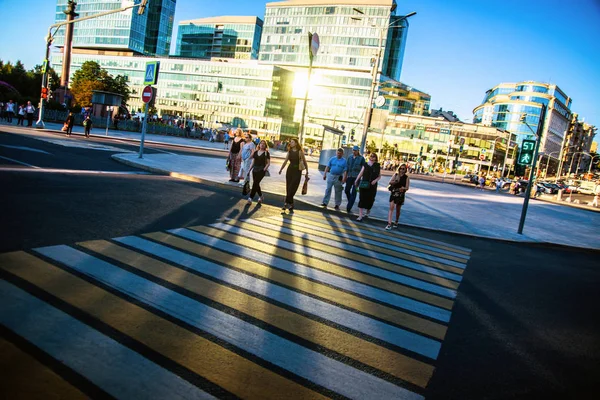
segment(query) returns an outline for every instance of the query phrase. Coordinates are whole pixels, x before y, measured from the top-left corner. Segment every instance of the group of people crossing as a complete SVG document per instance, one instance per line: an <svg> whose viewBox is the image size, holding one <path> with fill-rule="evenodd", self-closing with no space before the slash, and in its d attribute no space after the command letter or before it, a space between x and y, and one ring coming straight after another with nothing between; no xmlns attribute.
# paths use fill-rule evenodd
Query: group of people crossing
<svg viewBox="0 0 600 400"><path fill-rule="evenodd" d="M350 215L358 193L359 200L358 205L359 214L356 220L360 222L369 217L377 194L378 183L381 179L381 167L379 163L377 154L371 153L366 160L360 153L359 146L354 146L352 154L345 159L343 147L338 149L335 156L330 159L325 169L323 178L326 182L325 192L321 206L325 208L329 205L332 189L335 191L334 209L339 212L342 201L342 191L345 192L347 200L346 210ZM388 183L388 189L390 193L387 231L398 226L401 209L405 199L405 193L409 190L410 180L406 173L406 164L401 164ZM392 219L395 210L395 220Z"/></svg>
<svg viewBox="0 0 600 400"><path fill-rule="evenodd" d="M346 211L350 214L358 196L358 212L357 221L362 221L369 217L377 194L378 184L382 177L377 154L373 153L369 154L367 159L360 154L360 147L354 146L351 155L345 158L343 148L338 149L336 155L329 160L324 170L323 179L327 182L321 206L326 208L329 204L333 190L334 192L334 209L339 212L342 201L342 194L344 191L347 199ZM251 134L238 128L233 135L226 165L230 174L229 182L239 182L243 180L246 185L252 176L252 184L247 199L249 205L258 194L258 204L264 200L260 184L264 177L269 175L271 160L267 142L263 139L255 146ZM304 152L296 139L292 139L288 142L286 157L280 169L279 174L287 167L285 178L286 186L286 194L282 210L294 213L294 198L300 185L303 173L307 182L309 178L308 166ZM402 206L405 199L405 193L409 190L410 184L406 164L400 164L388 183L388 188L390 192L387 230L398 226Z"/></svg>

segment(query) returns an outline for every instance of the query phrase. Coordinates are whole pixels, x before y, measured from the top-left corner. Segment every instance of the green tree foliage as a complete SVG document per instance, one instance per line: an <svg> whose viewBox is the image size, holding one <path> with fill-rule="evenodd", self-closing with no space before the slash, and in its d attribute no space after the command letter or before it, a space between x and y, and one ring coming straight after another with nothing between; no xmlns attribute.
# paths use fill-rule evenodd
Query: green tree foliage
<svg viewBox="0 0 600 400"><path fill-rule="evenodd" d="M18 61L14 64L10 62L4 62L0 59L0 80L10 86L0 85L0 100L5 101L11 99L17 103L22 104L29 100L34 104L38 104L41 92L42 76L42 65L37 65L31 70L27 71L21 61ZM55 90L59 84L58 74L50 67L48 73L50 90ZM15 88L17 92L13 91L10 87Z"/></svg>
<svg viewBox="0 0 600 400"><path fill-rule="evenodd" d="M375 153L377 148L377 147L374 141L372 141L366 145L366 149L368 153Z"/></svg>
<svg viewBox="0 0 600 400"><path fill-rule="evenodd" d="M123 95L123 103L127 102L131 93L127 83L127 77L119 75L114 78L96 62L92 61L88 61L82 64L81 68L74 73L71 89L76 105L83 106L87 106L91 104L92 96L92 91L97 90L117 93Z"/></svg>

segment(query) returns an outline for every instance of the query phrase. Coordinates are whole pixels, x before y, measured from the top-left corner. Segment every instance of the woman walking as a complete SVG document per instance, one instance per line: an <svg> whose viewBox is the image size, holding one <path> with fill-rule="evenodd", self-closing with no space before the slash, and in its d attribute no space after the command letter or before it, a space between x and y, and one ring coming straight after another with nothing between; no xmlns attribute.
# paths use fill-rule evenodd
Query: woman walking
<svg viewBox="0 0 600 400"><path fill-rule="evenodd" d="M305 156L296 139L291 139L287 147L287 155L278 174L280 174L289 161L290 164L286 172L286 194L285 203L282 209L284 210L288 209L292 214L294 207L294 197L298 189L301 179L302 171L306 169L306 176L308 179L308 168Z"/></svg>
<svg viewBox="0 0 600 400"><path fill-rule="evenodd" d="M401 208L404 203L405 197L405 193L409 190L410 180L407 174L407 168L406 164L401 164L398 168L396 172L392 177L389 182L390 197L389 200L388 224L385 229L389 231L392 227L397 228L401 212ZM396 215L395 222L392 224L392 216L395 208L396 210Z"/></svg>
<svg viewBox="0 0 600 400"><path fill-rule="evenodd" d="M74 124L74 117L72 112L70 112L66 120L65 119L66 130L66 134L69 138L71 136Z"/></svg>
<svg viewBox="0 0 600 400"><path fill-rule="evenodd" d="M252 156L254 151L256 147L252 140L252 135L249 133L243 133L243 143L241 151L241 166L239 174L237 179L239 180L241 179L248 180L249 178L252 160Z"/></svg>
<svg viewBox="0 0 600 400"><path fill-rule="evenodd" d="M19 125L23 126L23 124L25 117L25 106L24 104L20 106L19 107L18 112L18 116L17 125Z"/></svg>
<svg viewBox="0 0 600 400"><path fill-rule="evenodd" d="M228 158L229 158L230 174L230 182L239 182L238 175L240 171L241 163L241 147L243 144L242 131L239 127L235 132L235 136L230 147Z"/></svg>
<svg viewBox="0 0 600 400"><path fill-rule="evenodd" d="M248 204L252 203L254 196L258 193L258 204L262 203L264 199L261 190L260 183L265 176L270 165L270 154L268 150L266 140L261 140L258 145L257 149L252 156L250 168L252 172L253 182L251 192L248 198Z"/></svg>
<svg viewBox="0 0 600 400"><path fill-rule="evenodd" d="M354 184L359 187L359 202L358 206L359 210L359 215L356 220L360 222L363 220L363 213L365 213L364 218L368 218L370 214L370 211L374 203L377 192L377 182L381 179L380 170L380 166L377 155L375 153L371 153L368 162L362 168Z"/></svg>

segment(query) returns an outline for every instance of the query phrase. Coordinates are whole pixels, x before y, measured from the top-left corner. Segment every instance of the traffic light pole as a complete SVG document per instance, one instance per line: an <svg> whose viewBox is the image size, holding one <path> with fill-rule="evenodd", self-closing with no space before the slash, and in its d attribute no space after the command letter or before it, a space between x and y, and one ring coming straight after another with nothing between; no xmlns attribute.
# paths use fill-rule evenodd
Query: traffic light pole
<svg viewBox="0 0 600 400"><path fill-rule="evenodd" d="M531 166L531 169L528 184L525 193L525 197L524 201L521 215L518 230L518 234L522 234L525 221L532 187L535 176L535 170L540 144L545 122L546 106L542 105L541 111L540 113L539 122L536 134L537 138Z"/></svg>

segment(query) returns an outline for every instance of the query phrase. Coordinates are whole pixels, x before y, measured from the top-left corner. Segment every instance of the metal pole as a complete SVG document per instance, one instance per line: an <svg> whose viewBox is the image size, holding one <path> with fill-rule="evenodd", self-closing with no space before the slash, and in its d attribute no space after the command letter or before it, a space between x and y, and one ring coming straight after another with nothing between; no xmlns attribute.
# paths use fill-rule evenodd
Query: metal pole
<svg viewBox="0 0 600 400"><path fill-rule="evenodd" d="M107 106L107 116L106 127L105 136L109 136L108 135L109 119L110 113L109 114L110 106Z"/></svg>
<svg viewBox="0 0 600 400"><path fill-rule="evenodd" d="M522 234L527 212L530 196L531 190L535 176L535 165L537 161L537 157L538 153L544 126L545 122L546 109L546 105L543 104L541 109L538 127L536 135L536 142L529 179L525 194L525 197L518 229L518 233Z"/></svg>
<svg viewBox="0 0 600 400"><path fill-rule="evenodd" d="M565 143L567 136L567 131L565 131L563 135L563 139L561 145L560 153L559 158L559 163L558 167L557 172L555 175L555 183L557 183L559 178L562 174L563 163Z"/></svg>
<svg viewBox="0 0 600 400"><path fill-rule="evenodd" d="M383 39L383 27L380 31L377 54L375 60L372 70L372 79L371 86L368 103L365 112L363 123L363 131L361 141L361 154L366 154L365 150L366 148L368 129L370 124L374 98L375 90L377 83L377 78L379 67L381 55L381 50Z"/></svg>
<svg viewBox="0 0 600 400"><path fill-rule="evenodd" d="M502 177L504 178L505 171L508 154L510 145L510 134L509 132L509 136L507 139L505 155L503 163L502 172Z"/></svg>
<svg viewBox="0 0 600 400"><path fill-rule="evenodd" d="M147 130L147 123L149 107L149 103L145 103L145 111L144 120L142 126L141 138L140 143L139 157L138 158L142 159L143 157L144 142L146 130Z"/></svg>
<svg viewBox="0 0 600 400"><path fill-rule="evenodd" d="M600 155L595 155L597 156L593 156L590 161L589 169L588 170L588 174L592 173L591 172L591 170L593 163L593 159L597 157L600 157Z"/></svg>
<svg viewBox="0 0 600 400"><path fill-rule="evenodd" d="M49 57L50 59L50 50L53 39L53 36L51 32L52 27L48 31L46 51L44 66L45 64L44 70L42 76L41 89L47 87L48 77L48 68L50 68ZM36 128L45 128L45 125L43 121L44 111L44 103L45 103L43 98L40 93L40 102L38 120L36 123Z"/></svg>
<svg viewBox="0 0 600 400"><path fill-rule="evenodd" d="M300 148L303 148L304 132L304 122L305 118L306 106L308 98L308 94L310 85L311 71L312 73L313 56L311 51L312 33L308 33L309 62L308 77L304 97L302 113L300 129L299 134L299 143Z"/></svg>

